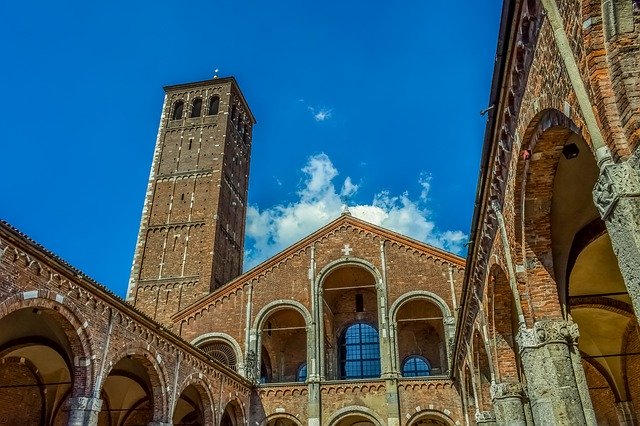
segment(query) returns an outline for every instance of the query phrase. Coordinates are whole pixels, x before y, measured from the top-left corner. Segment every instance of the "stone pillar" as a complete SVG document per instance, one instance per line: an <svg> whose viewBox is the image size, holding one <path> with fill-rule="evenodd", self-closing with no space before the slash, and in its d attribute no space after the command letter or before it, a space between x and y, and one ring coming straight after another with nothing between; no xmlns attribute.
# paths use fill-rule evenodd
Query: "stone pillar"
<svg viewBox="0 0 640 426"><path fill-rule="evenodd" d="M476 416L476 424L479 425L496 425L496 417L493 411L476 411L475 418Z"/></svg>
<svg viewBox="0 0 640 426"><path fill-rule="evenodd" d="M606 225L618 263L634 308L636 315L640 314L640 153L637 149L635 154L626 161L615 163L610 160L606 160L601 164L600 175L593 191L594 201Z"/></svg>
<svg viewBox="0 0 640 426"><path fill-rule="evenodd" d="M102 404L102 400L98 398L81 397L69 398L69 413L68 426L93 426L98 424L98 417Z"/></svg>
<svg viewBox="0 0 640 426"><path fill-rule="evenodd" d="M400 426L400 415L399 396L397 383L397 379L387 379L385 382L386 399L387 407L387 426Z"/></svg>
<svg viewBox="0 0 640 426"><path fill-rule="evenodd" d="M578 328L576 324L563 320L539 320L530 330L522 326L517 335L517 342L527 383L527 387L534 423L542 425L588 425L595 424L592 419L593 410L590 399L583 400L583 395L589 395L585 380L577 380L574 365L579 356L577 350Z"/></svg>
<svg viewBox="0 0 640 426"><path fill-rule="evenodd" d="M525 397L524 389L521 383L517 382L504 382L502 383L496 383L491 386L491 393L496 419L496 424L500 425L519 426L523 426L527 425L524 403Z"/></svg>
<svg viewBox="0 0 640 426"><path fill-rule="evenodd" d="M148 422L148 426L171 426L174 424L171 422L153 421L149 423Z"/></svg>
<svg viewBox="0 0 640 426"><path fill-rule="evenodd" d="M321 400L320 383L317 381L308 382L308 426L321 426Z"/></svg>

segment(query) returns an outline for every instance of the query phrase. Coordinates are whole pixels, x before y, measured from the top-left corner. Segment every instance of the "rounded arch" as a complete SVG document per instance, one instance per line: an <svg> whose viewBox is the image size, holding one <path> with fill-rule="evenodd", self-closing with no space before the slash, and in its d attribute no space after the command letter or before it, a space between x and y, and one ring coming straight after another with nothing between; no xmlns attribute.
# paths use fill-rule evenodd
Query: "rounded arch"
<svg viewBox="0 0 640 426"><path fill-rule="evenodd" d="M372 263L360 258L354 257L350 257L348 258L343 258L332 261L323 267L316 277L316 282L320 283L320 287L321 289L327 276L328 276L335 270L347 266L359 266L365 269L373 275L377 284L382 283L382 275L380 272Z"/></svg>
<svg viewBox="0 0 640 426"><path fill-rule="evenodd" d="M304 319L307 327L311 324L312 320L309 312L306 307L299 302L291 299L281 299L270 302L259 311L254 320L253 330L256 332L262 328L266 319L272 314L283 309L292 308L300 313Z"/></svg>
<svg viewBox="0 0 640 426"><path fill-rule="evenodd" d="M199 377L200 373L193 373L185 378L176 390L176 396L177 394L179 399L184 391L191 387L195 390L200 398L203 418L202 417L203 424L208 425L214 424L214 411L212 391L209 383ZM173 418L178 401L177 400L172 409L170 418Z"/></svg>
<svg viewBox="0 0 640 426"><path fill-rule="evenodd" d="M288 420L298 426L303 426L303 423L296 417L290 414L286 413L276 413L278 414L273 414L266 417L260 424L260 426L269 426L270 422L273 421L282 420L280 419Z"/></svg>
<svg viewBox="0 0 640 426"><path fill-rule="evenodd" d="M232 399L226 403L224 410L222 410L221 414L220 422L220 426L245 426L245 413L242 404L236 399Z"/></svg>
<svg viewBox="0 0 640 426"><path fill-rule="evenodd" d="M412 415L409 419L407 423L408 426L435 425L453 426L456 424L451 417L440 411L432 409L426 409L417 412Z"/></svg>
<svg viewBox="0 0 640 426"><path fill-rule="evenodd" d="M60 303L66 298L60 294L49 294L50 297L44 297L35 291L16 294L9 297L0 304L0 320L15 312L26 309L47 311L63 332L68 341L70 348L68 363L72 366L73 382L72 396L76 397L90 395L95 385L96 376L95 363L89 361L93 358L93 349L91 345L92 340L88 329L84 326L85 322L83 317L73 305Z"/></svg>
<svg viewBox="0 0 640 426"><path fill-rule="evenodd" d="M118 363L126 359L134 359L139 362L148 376L150 384L150 399L153 403L152 412L154 421L162 421L169 416L170 411L169 406L168 393L166 392L167 384L167 374L162 365L162 359L160 355L154 356L154 353L160 352L155 350L151 352L152 347L141 342L136 342L127 344L116 351L110 356L103 374L100 379L101 391L114 368Z"/></svg>
<svg viewBox="0 0 640 426"><path fill-rule="evenodd" d="M418 299L427 300L437 305L441 310L445 317L452 317L450 309L446 302L441 297L434 293L424 290L416 290L405 293L396 299L392 304L389 311L390 313L390 320L395 323L398 310L407 302Z"/></svg>
<svg viewBox="0 0 640 426"><path fill-rule="evenodd" d="M367 407L353 405L355 406L350 406L344 407L338 410L329 418L328 425L333 426L337 425L340 421L351 416L356 415L364 417L368 420L372 422L377 426L382 426L386 423L378 413Z"/></svg>
<svg viewBox="0 0 640 426"><path fill-rule="evenodd" d="M191 345L198 347L205 344L210 342L221 341L229 345L233 350L235 354L237 364L236 365L237 370L242 373L244 370L244 358L242 350L239 344L233 337L226 333L220 332L210 332L199 336L191 341Z"/></svg>

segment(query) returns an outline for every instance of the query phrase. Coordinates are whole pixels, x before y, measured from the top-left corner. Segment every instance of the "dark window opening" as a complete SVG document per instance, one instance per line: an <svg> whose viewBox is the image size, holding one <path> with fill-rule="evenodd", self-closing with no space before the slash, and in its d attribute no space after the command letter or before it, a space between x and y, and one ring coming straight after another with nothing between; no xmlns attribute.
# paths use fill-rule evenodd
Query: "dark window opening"
<svg viewBox="0 0 640 426"><path fill-rule="evenodd" d="M201 115L202 109L202 99L200 98L195 98L192 104L191 113L191 118L199 117Z"/></svg>
<svg viewBox="0 0 640 426"><path fill-rule="evenodd" d="M412 355L405 360L402 367L402 377L412 377L429 376L431 372L431 366L429 362L426 358L416 355Z"/></svg>
<svg viewBox="0 0 640 426"><path fill-rule="evenodd" d="M177 120L182 118L184 106L184 102L180 100L174 103L172 118L173 120Z"/></svg>
<svg viewBox="0 0 640 426"><path fill-rule="evenodd" d="M362 312L364 311L364 307L363 296L362 294L356 294L355 297L355 308L356 312Z"/></svg>
<svg viewBox="0 0 640 426"><path fill-rule="evenodd" d="M181 196L181 200L184 201L184 193L182 193Z"/></svg>
<svg viewBox="0 0 640 426"><path fill-rule="evenodd" d="M232 121L234 121L235 122L237 118L237 109L236 105L234 105L232 106L231 117Z"/></svg>
<svg viewBox="0 0 640 426"><path fill-rule="evenodd" d="M308 364L304 363L299 366L296 377L296 381L299 382L305 382L307 377L307 365Z"/></svg>
<svg viewBox="0 0 640 426"><path fill-rule="evenodd" d="M192 146L193 139L189 139L189 142L188 149L191 150Z"/></svg>
<svg viewBox="0 0 640 426"><path fill-rule="evenodd" d="M220 100L218 96L213 96L210 100L209 104L208 115L217 115L219 110L219 106Z"/></svg>
<svg viewBox="0 0 640 426"><path fill-rule="evenodd" d="M340 365L340 379L353 379L372 378L380 376L380 356L378 331L373 327L364 323L357 323L348 327L344 332L340 339L339 353Z"/></svg>

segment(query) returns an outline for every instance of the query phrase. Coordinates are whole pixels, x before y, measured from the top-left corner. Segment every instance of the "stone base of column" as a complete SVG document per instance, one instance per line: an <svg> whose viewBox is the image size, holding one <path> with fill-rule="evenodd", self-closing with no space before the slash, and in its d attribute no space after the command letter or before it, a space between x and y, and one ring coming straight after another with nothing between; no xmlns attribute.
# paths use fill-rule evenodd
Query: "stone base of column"
<svg viewBox="0 0 640 426"><path fill-rule="evenodd" d="M593 410L590 399L581 396L588 393L586 381L577 379L573 364L579 359L577 341L579 336L577 324L562 320L542 320L535 323L532 329L520 328L517 337L518 346L527 383L527 391L535 424L547 424L551 425L560 424L594 424L592 417Z"/></svg>
<svg viewBox="0 0 640 426"><path fill-rule="evenodd" d="M616 403L616 409L620 425L637 425L638 421L637 416L631 401L622 401Z"/></svg>
<svg viewBox="0 0 640 426"><path fill-rule="evenodd" d="M476 411L475 418L476 416L476 424L479 425L490 425L492 426L497 424L496 421L496 417L493 411Z"/></svg>
<svg viewBox="0 0 640 426"><path fill-rule="evenodd" d="M173 424L174 423L163 422L159 422L156 421L148 423L148 426L172 426Z"/></svg>
<svg viewBox="0 0 640 426"><path fill-rule="evenodd" d="M527 425L524 402L525 398L525 392L521 383L517 382L504 382L491 385L491 392L496 418L496 425L525 426Z"/></svg>
<svg viewBox="0 0 640 426"><path fill-rule="evenodd" d="M98 416L101 410L102 400L98 398L79 397L69 398L69 415L68 426L94 426L98 424Z"/></svg>

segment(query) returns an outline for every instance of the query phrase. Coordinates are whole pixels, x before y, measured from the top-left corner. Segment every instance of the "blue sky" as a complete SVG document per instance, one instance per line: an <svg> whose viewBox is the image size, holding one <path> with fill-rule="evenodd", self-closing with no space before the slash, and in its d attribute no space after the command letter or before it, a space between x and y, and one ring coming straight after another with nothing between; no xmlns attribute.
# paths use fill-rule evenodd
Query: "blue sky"
<svg viewBox="0 0 640 426"><path fill-rule="evenodd" d="M253 265L337 216L344 202L359 216L428 242L464 254L462 246L470 227L485 119L478 114L488 101L501 1L467 2L408 1L395 8L387 2L325 2L276 1L193 2L2 2L0 27L4 102L0 103L2 158L0 173L0 216L119 294L125 294L163 97L161 86L211 78L216 67L220 76L235 75L258 121L254 131L250 179L247 265Z"/></svg>

